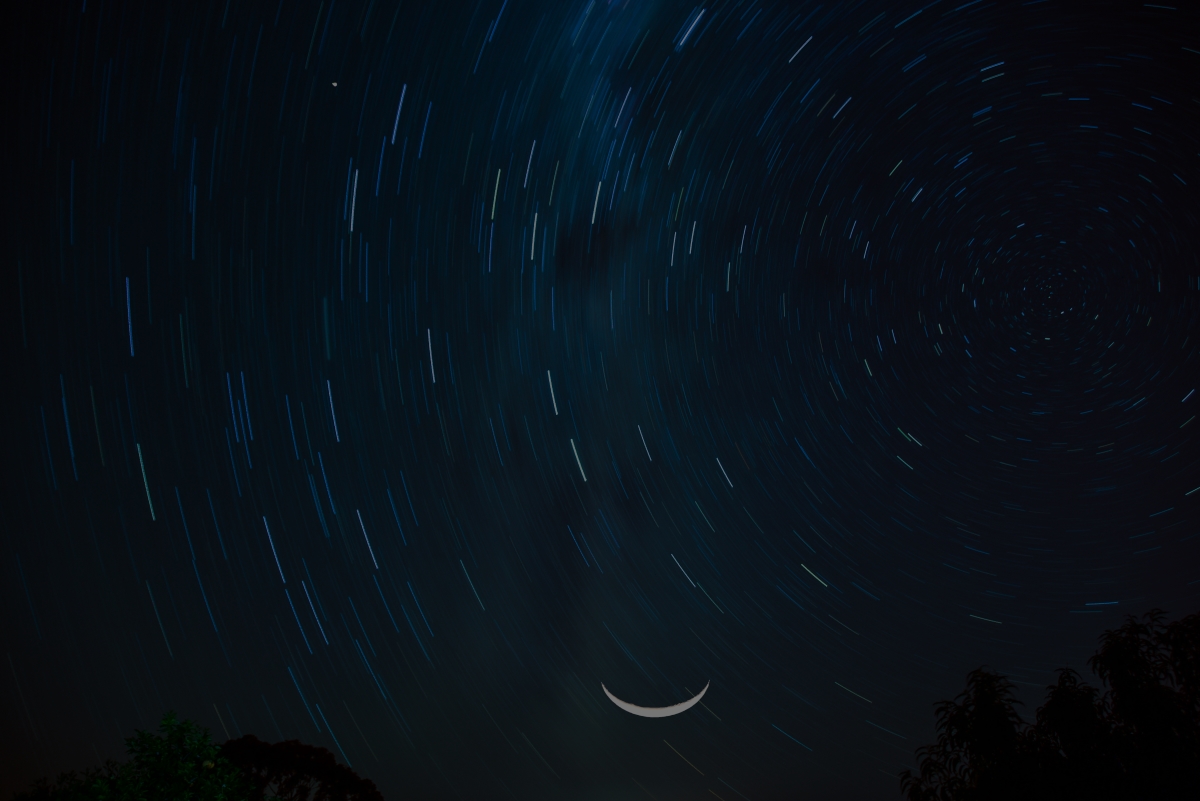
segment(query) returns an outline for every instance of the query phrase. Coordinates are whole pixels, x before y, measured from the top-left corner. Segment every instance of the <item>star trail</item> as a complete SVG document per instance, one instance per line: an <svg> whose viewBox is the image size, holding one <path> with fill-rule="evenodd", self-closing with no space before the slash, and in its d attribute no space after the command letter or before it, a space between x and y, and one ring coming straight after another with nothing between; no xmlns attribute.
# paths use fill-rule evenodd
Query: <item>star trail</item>
<svg viewBox="0 0 1200 801"><path fill-rule="evenodd" d="M1200 603L1200 447L1195 439L1199 348L1200 14L1187 4L1012 2L854 3L342 0L166 2L74 0L25 9L10 23L4 277L5 441L0 792L121 754L122 739L172 709L224 738L297 739L325 747L392 798L899 798L898 774L933 735L932 704L957 694L968 671L984 663L1014 678L1031 713L1060 666L1082 668L1103 629L1155 606L1186 615ZM665 719L633 717L608 700L601 685L637 708L697 704Z"/></svg>

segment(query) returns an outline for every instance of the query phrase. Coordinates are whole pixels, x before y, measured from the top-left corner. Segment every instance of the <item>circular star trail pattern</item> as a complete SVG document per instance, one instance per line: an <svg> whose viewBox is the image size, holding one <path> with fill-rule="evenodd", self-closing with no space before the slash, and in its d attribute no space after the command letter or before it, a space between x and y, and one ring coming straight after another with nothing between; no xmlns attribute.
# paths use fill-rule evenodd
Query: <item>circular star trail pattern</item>
<svg viewBox="0 0 1200 801"><path fill-rule="evenodd" d="M394 798L886 798L932 729L932 702L958 693L966 671L986 662L1018 681L1030 712L1059 666L1082 667L1101 630L1152 606L1192 612L1197 600L1197 196L1196 13L1163 5L1036 3L895 4L396 2L141 4L89 0L32 11L16 31L4 294L9 406L4 497L5 773L13 783L120 754L120 739L172 708L224 737L296 738L326 747ZM664 707L712 682L703 704L671 720L635 720L606 701L600 682L633 704Z"/></svg>

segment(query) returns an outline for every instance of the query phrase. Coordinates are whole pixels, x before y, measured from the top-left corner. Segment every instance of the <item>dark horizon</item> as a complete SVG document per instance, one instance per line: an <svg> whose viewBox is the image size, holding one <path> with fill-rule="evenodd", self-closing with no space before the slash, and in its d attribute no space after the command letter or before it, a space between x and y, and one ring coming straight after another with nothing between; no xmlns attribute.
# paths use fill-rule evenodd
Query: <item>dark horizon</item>
<svg viewBox="0 0 1200 801"><path fill-rule="evenodd" d="M5 677L0 702L0 797L42 777L119 758L133 729L153 729L168 708L225 738L297 739L327 749L391 798L866 798L900 797L898 776L934 736L933 703L958 695L968 672L984 664L1013 679L1030 717L1063 666L1083 674L1101 633L1157 606L1177 619L1200 609L1196 356L1199 352L1200 9L1124 2L786 4L478 1L421 5L389 0L175 3L73 0L8 11L10 146L3 151L5 260L0 339L7 368L0 582ZM701 703L675 717L640 719L607 700L601 682L620 700L648 708L684 702L711 681Z"/></svg>

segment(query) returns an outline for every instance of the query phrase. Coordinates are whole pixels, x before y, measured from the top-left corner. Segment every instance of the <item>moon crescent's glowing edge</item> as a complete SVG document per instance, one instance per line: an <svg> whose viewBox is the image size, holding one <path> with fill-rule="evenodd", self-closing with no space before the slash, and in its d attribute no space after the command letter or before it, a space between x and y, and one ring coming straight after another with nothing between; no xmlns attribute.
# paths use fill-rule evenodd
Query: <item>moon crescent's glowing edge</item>
<svg viewBox="0 0 1200 801"><path fill-rule="evenodd" d="M699 702L707 690L711 682L708 682L702 690L694 697L678 704L664 707L645 707L632 704L621 700L616 697L602 684L602 688L609 699L617 706L625 711L638 716L652 718L658 718L672 716L686 711Z"/></svg>

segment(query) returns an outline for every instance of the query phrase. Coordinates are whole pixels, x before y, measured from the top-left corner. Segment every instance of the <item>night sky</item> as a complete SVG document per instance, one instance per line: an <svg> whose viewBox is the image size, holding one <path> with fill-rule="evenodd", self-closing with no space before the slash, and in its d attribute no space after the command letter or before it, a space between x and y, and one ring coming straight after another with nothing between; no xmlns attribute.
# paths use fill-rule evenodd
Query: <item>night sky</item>
<svg viewBox="0 0 1200 801"><path fill-rule="evenodd" d="M958 694L968 671L984 663L1013 677L1031 714L1058 667L1085 668L1101 631L1157 605L1178 616L1200 608L1199 271L1200 37L1196 8L1134 3L1005 2L713 3L354 0L151 2L76 0L26 9L6 26L2 327L5 405L0 523L0 792L123 754L123 739L173 709L224 739L249 733L322 745L394 799L893 798L916 747L933 739L933 702ZM600 685L639 706L675 705L711 683L701 705L664 720L633 717L606 699Z"/></svg>

